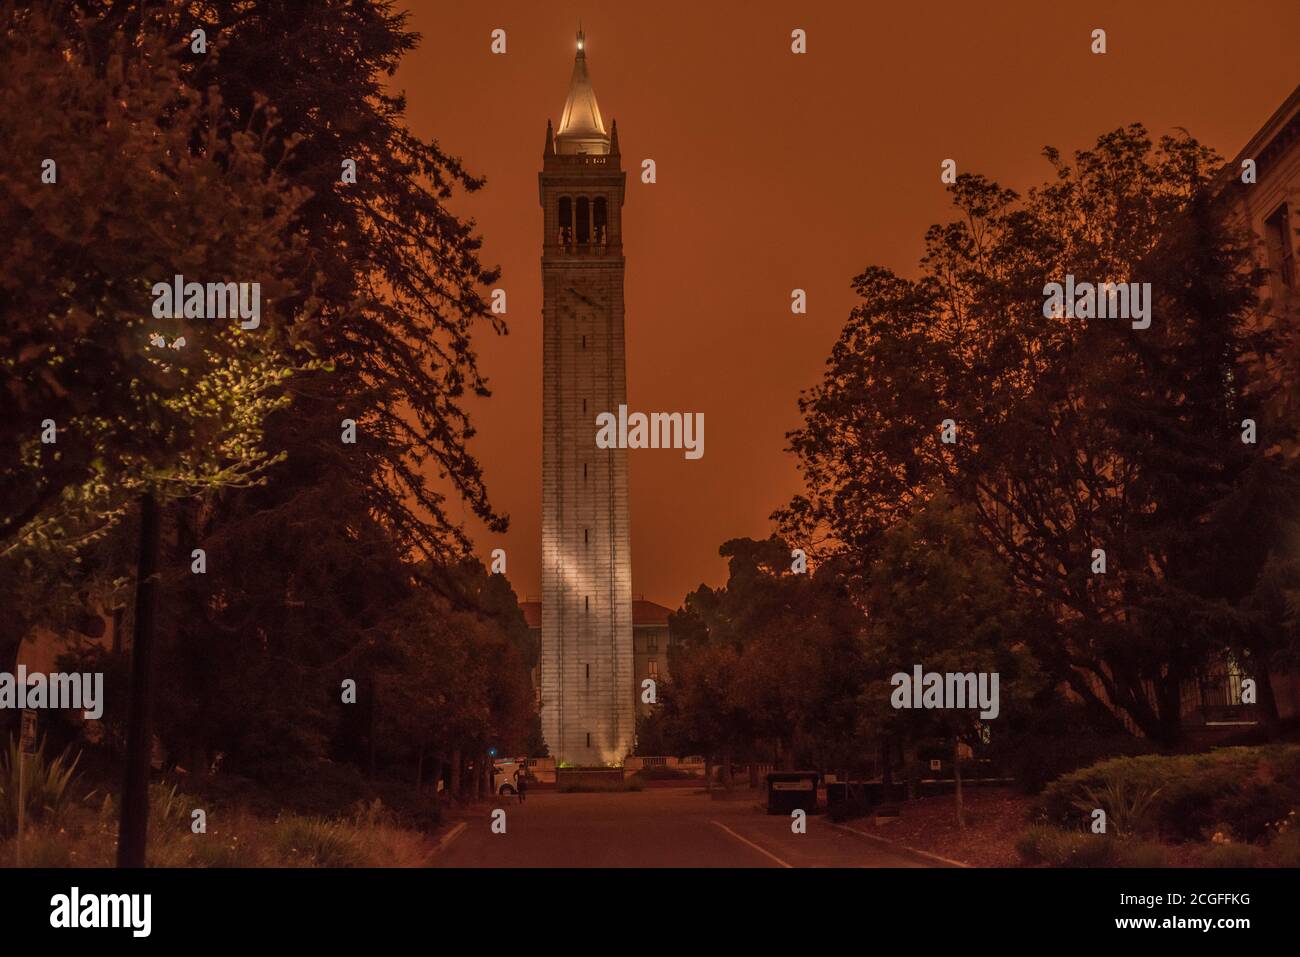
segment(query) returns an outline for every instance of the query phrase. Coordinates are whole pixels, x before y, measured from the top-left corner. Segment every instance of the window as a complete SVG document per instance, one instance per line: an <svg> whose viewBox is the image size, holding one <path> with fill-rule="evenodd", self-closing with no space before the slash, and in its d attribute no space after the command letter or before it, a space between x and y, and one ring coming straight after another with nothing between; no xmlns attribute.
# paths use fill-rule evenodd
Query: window
<svg viewBox="0 0 1300 957"><path fill-rule="evenodd" d="M584 333L581 338L581 345L583 350L587 349L586 348L586 337Z"/></svg>
<svg viewBox="0 0 1300 957"><path fill-rule="evenodd" d="M594 242L603 245L607 242L607 204L604 196L595 198L593 214L594 223L593 238Z"/></svg>
<svg viewBox="0 0 1300 957"><path fill-rule="evenodd" d="M658 643L657 636L653 635L647 636L647 650L650 652L658 652Z"/></svg>
<svg viewBox="0 0 1300 957"><path fill-rule="evenodd" d="M580 244L586 244L590 242L591 223L590 212L590 203L587 197L579 197L576 206L576 242Z"/></svg>
<svg viewBox="0 0 1300 957"><path fill-rule="evenodd" d="M590 601L589 596L584 596L585 610L588 611L590 610Z"/></svg>
<svg viewBox="0 0 1300 957"><path fill-rule="evenodd" d="M572 201L570 197L565 196L559 198L558 209L559 241L562 246L572 241Z"/></svg>
<svg viewBox="0 0 1300 957"><path fill-rule="evenodd" d="M587 412L587 400L584 398L582 401L582 410L584 414Z"/></svg>
<svg viewBox="0 0 1300 957"><path fill-rule="evenodd" d="M587 463L583 463L583 477L584 483L587 479L588 475L588 467Z"/></svg>
<svg viewBox="0 0 1300 957"><path fill-rule="evenodd" d="M657 677L657 662L654 658L647 661L648 676L653 677Z"/></svg>
<svg viewBox="0 0 1300 957"><path fill-rule="evenodd" d="M1295 288L1295 278L1294 246L1288 204L1283 202L1265 221L1265 238L1268 255L1268 266L1278 277L1283 286L1288 289Z"/></svg>
<svg viewBox="0 0 1300 957"><path fill-rule="evenodd" d="M589 529L584 528L584 544L589 544Z"/></svg>
<svg viewBox="0 0 1300 957"><path fill-rule="evenodd" d="M585 676L587 681L591 680L590 679L590 663L585 663Z"/></svg>
<svg viewBox="0 0 1300 957"><path fill-rule="evenodd" d="M587 731L586 736L586 745L589 749L591 746L591 733Z"/></svg>

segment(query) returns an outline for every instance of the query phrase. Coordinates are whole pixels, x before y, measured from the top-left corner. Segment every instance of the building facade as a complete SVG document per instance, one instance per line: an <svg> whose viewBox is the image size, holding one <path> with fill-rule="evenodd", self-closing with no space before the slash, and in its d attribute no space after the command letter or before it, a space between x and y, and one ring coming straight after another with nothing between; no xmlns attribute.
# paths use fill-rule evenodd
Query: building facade
<svg viewBox="0 0 1300 957"><path fill-rule="evenodd" d="M626 403L622 229L621 216L625 189L616 126L605 127L588 74L584 38L580 31L571 82L558 130L548 120L539 190L543 214L543 594L540 681L542 730L550 752L559 762L580 766L619 764L632 747L635 721L633 701L633 636L626 449L597 449L595 417Z"/></svg>

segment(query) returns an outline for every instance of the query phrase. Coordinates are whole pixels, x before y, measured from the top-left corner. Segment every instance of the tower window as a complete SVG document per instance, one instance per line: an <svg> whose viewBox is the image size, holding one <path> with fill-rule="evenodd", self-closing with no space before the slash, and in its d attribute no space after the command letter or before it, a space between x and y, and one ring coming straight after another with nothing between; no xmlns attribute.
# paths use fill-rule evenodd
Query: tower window
<svg viewBox="0 0 1300 957"><path fill-rule="evenodd" d="M584 414L587 412L587 400L584 398L582 401L582 410Z"/></svg>
<svg viewBox="0 0 1300 957"><path fill-rule="evenodd" d="M573 241L572 201L569 196L560 197L557 210L558 214L559 239L560 245L567 245Z"/></svg>
<svg viewBox="0 0 1300 957"><path fill-rule="evenodd" d="M648 675L652 677L657 676L657 660L653 659L647 660Z"/></svg>
<svg viewBox="0 0 1300 957"><path fill-rule="evenodd" d="M576 242L580 244L586 244L590 242L591 236L590 203L587 197L578 197L576 205Z"/></svg>
<svg viewBox="0 0 1300 957"><path fill-rule="evenodd" d="M589 529L584 528L584 544L589 544Z"/></svg>
<svg viewBox="0 0 1300 957"><path fill-rule="evenodd" d="M587 463L583 463L583 475L584 483L587 479L588 475L588 467Z"/></svg>
<svg viewBox="0 0 1300 957"><path fill-rule="evenodd" d="M607 241L607 205L605 197L596 197L594 204L593 217L594 222L593 239L597 244L605 245Z"/></svg>
<svg viewBox="0 0 1300 957"><path fill-rule="evenodd" d="M587 349L586 348L586 337L584 333L581 338L581 345L583 350Z"/></svg>
<svg viewBox="0 0 1300 957"><path fill-rule="evenodd" d="M587 731L586 736L586 745L589 749L591 746L591 733Z"/></svg>
<svg viewBox="0 0 1300 957"><path fill-rule="evenodd" d="M585 610L588 611L590 610L590 600L589 596L584 596Z"/></svg>
<svg viewBox="0 0 1300 957"><path fill-rule="evenodd" d="M585 675L587 680L590 681L590 663L585 663Z"/></svg>

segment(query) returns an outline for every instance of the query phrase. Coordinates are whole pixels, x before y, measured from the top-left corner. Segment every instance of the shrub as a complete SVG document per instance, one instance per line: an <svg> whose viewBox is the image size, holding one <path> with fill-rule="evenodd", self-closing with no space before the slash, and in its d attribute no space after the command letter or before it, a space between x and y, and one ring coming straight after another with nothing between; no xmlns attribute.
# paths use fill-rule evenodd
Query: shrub
<svg viewBox="0 0 1300 957"><path fill-rule="evenodd" d="M1300 745L1271 745L1260 747L1223 748L1199 754L1166 756L1151 755L1107 760L1062 777L1045 788L1034 811L1037 821L1071 827L1080 823L1079 802L1087 802L1089 792L1099 793L1108 788L1131 794L1151 794L1148 813L1152 825L1161 835L1177 840L1196 840L1212 828L1227 826L1233 834L1249 842L1265 836L1268 826L1300 803Z"/></svg>
<svg viewBox="0 0 1300 957"><path fill-rule="evenodd" d="M35 754L21 756L23 802L26 822L57 825L75 779L79 757L69 760L70 748L66 749L51 762L46 763L44 756L44 739ZM7 752L0 756L0 834L14 834L17 828L20 760L18 739L11 737Z"/></svg>
<svg viewBox="0 0 1300 957"><path fill-rule="evenodd" d="M1096 867L1117 866L1120 861L1120 844L1115 838L1102 835L1095 835L1040 825L1027 828L1016 841L1016 849L1026 864L1044 864L1057 867Z"/></svg>
<svg viewBox="0 0 1300 957"><path fill-rule="evenodd" d="M1234 842L1212 844L1200 857L1201 866L1231 868L1257 867L1263 862L1264 854L1262 849L1256 846Z"/></svg>
<svg viewBox="0 0 1300 957"><path fill-rule="evenodd" d="M1167 865L1167 853L1165 847L1156 842L1122 842L1118 848L1119 856L1118 867L1151 868L1163 867Z"/></svg>
<svg viewBox="0 0 1300 957"><path fill-rule="evenodd" d="M341 823L318 818L309 818L293 815L284 818L274 823L274 844L282 866L318 867L346 867L361 866L364 862L364 856L353 840L348 830Z"/></svg>
<svg viewBox="0 0 1300 957"><path fill-rule="evenodd" d="M1154 802L1161 789L1148 789L1138 785L1130 785L1122 779L1116 779L1099 788L1083 787L1083 797L1074 799L1074 806L1090 820L1095 809L1104 810L1106 817L1107 831L1119 836L1149 833L1153 829L1152 811Z"/></svg>
<svg viewBox="0 0 1300 957"><path fill-rule="evenodd" d="M1300 831L1292 829L1282 833L1278 834L1267 847L1265 852L1266 862L1272 866L1294 868L1300 867Z"/></svg>
<svg viewBox="0 0 1300 957"><path fill-rule="evenodd" d="M442 824L443 810L443 801L431 786L418 790L405 782L376 785L375 791L391 814L392 819L399 825L428 833L435 831Z"/></svg>

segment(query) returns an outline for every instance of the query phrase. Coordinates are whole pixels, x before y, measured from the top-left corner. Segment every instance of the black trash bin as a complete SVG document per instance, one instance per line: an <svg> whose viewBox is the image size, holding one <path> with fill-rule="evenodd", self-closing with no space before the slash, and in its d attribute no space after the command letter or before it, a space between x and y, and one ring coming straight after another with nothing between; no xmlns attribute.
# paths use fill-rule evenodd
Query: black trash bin
<svg viewBox="0 0 1300 957"><path fill-rule="evenodd" d="M767 810L769 814L787 814L800 808L809 814L815 813L817 808L817 787L820 774L816 771L787 771L783 772L770 772L767 776Z"/></svg>

